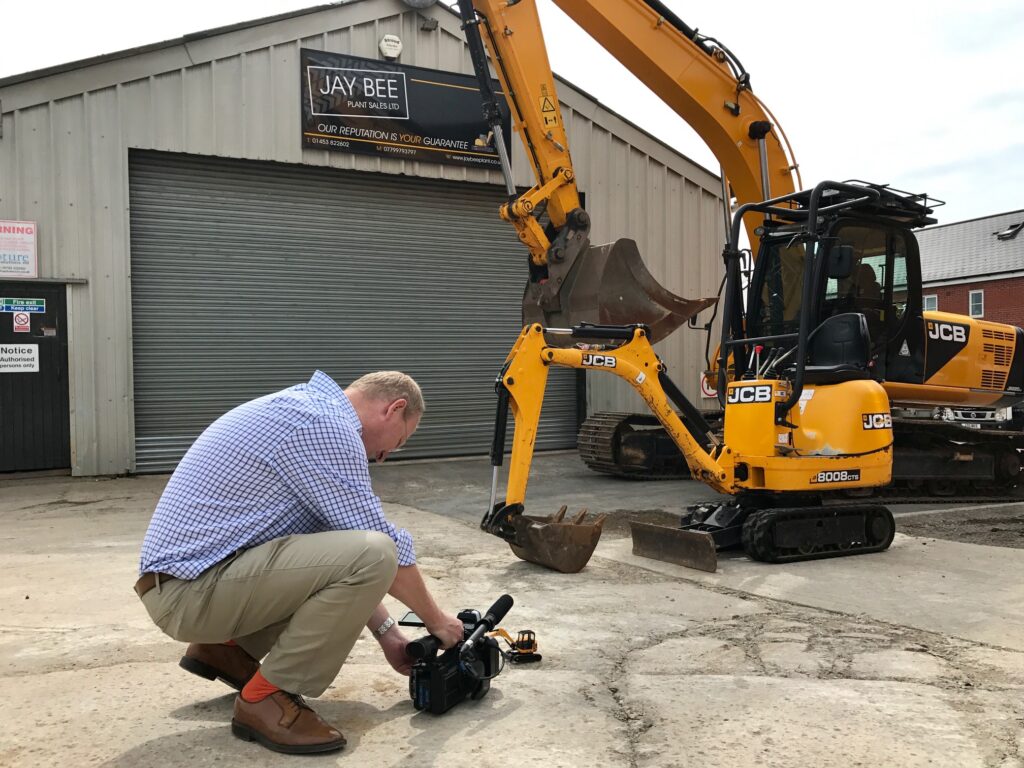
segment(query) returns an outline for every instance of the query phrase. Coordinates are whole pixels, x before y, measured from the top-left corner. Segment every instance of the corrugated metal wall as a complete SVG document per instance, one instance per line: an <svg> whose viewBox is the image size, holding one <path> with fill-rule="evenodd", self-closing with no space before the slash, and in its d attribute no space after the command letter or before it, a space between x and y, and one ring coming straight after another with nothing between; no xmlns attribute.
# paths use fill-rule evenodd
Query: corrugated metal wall
<svg viewBox="0 0 1024 768"><path fill-rule="evenodd" d="M493 186L362 174L328 169L151 152L132 152L130 164L136 471L170 471L205 426L236 404L308 379L313 363L343 385L372 370L400 369L412 375L424 389L429 411L402 454L403 458L483 454L489 450L496 402L492 381L520 329L519 291L522 281L518 238L490 212L501 202L501 190ZM576 387L574 370L552 370L537 442L539 448L573 448L576 434Z"/></svg>
<svg viewBox="0 0 1024 768"><path fill-rule="evenodd" d="M0 85L0 217L39 221L40 276L87 279L88 284L69 286L72 460L75 475L123 473L131 468L134 444L128 196L128 149L135 148L305 164L420 177L498 183L497 175L485 171L300 148L298 52L302 46L375 58L380 37L389 32L402 36L404 63L466 73L472 71L456 17L437 6L416 13L396 0L364 0L251 26L188 38L185 42L152 47L54 74ZM652 274L674 292L689 296L712 295L718 284L721 223L715 208L718 179L570 87L558 84L580 185L594 220L593 242L629 235L638 241ZM694 398L704 347L693 332L681 331L660 346L678 384ZM631 406L635 401L608 377L590 376L590 409ZM518 142L513 140L516 183L527 187L533 182ZM438 19L439 27L431 32L420 28L424 15Z"/></svg>

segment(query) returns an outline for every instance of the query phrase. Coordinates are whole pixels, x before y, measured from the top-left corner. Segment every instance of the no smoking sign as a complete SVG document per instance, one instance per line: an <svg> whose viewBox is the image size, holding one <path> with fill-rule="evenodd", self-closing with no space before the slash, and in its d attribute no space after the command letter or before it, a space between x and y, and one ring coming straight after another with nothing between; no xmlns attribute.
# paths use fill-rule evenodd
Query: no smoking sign
<svg viewBox="0 0 1024 768"><path fill-rule="evenodd" d="M20 332L27 333L31 332L31 323L30 314L26 312L15 312L13 315L13 329L16 333Z"/></svg>

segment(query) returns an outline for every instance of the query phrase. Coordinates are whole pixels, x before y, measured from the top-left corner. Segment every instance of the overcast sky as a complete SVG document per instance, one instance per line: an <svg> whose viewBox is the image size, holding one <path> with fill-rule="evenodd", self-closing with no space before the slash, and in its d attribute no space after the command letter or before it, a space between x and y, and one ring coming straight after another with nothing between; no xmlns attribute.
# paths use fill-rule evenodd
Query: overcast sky
<svg viewBox="0 0 1024 768"><path fill-rule="evenodd" d="M1024 44L1024 4L1013 0L955 1L860 0L855 3L795 0L779 4L664 0L684 21L727 45L750 73L753 89L781 122L794 148L806 187L824 178L874 180L948 201L935 215L944 223L1024 208L1024 93L1019 52ZM168 3L54 1L7 3L2 14L5 30L0 48L0 77L169 39L210 28L315 5L287 0L178 0ZM547 0L539 0L553 70L611 108L716 173L718 162L690 129Z"/></svg>

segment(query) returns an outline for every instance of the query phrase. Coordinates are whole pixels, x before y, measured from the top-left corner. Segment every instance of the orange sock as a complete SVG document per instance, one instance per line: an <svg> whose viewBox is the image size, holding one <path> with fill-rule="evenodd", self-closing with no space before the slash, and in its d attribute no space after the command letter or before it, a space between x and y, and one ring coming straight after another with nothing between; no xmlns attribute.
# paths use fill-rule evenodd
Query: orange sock
<svg viewBox="0 0 1024 768"><path fill-rule="evenodd" d="M281 689L271 683L262 675L261 671L257 671L242 689L241 695L244 700L251 703L255 703L261 701Z"/></svg>

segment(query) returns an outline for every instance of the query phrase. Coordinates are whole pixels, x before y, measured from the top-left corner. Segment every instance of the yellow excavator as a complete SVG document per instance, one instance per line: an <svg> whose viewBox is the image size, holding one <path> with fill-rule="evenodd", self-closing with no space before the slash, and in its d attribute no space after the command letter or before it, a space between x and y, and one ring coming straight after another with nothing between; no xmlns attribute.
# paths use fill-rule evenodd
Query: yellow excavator
<svg viewBox="0 0 1024 768"><path fill-rule="evenodd" d="M589 217L580 205L570 154L534 0L459 0L460 13L510 196L499 215L511 222L530 253L530 274L523 300L524 329L495 382L499 400L492 454L492 498L481 527L508 541L518 556L565 572L582 569L600 538L601 522L525 516L523 504L548 367L558 365L606 372L624 378L648 404L660 430L691 475L733 499L692 509L678 528L633 526L634 544L642 553L714 571L719 549L741 546L755 559L777 562L878 551L889 546L894 530L892 515L879 503L824 505L822 499L837 490L860 494L891 483L895 464L910 481L954 476L982 484L1014 484L1021 469L1015 443L988 435L951 436L947 427L904 425L905 438L895 437L890 401L902 404L1004 405L1021 399L1024 385L1024 332L1014 327L922 310L919 254L912 229L932 223L933 200L878 184L827 181L799 191L793 162L777 136L777 124L751 90L749 77L725 46L692 30L658 0L555 0L556 4L692 125L716 154L738 205L727 229L721 340L714 372L725 421L721 432L681 394L651 346L717 300L686 300L667 291L648 273L632 240L594 247L589 241ZM501 112L488 72L488 50L538 183L525 194L516 193L501 133ZM506 497L497 501L497 483L504 450L507 410L516 418ZM744 275L739 237L744 226L755 257L753 272ZM608 440L613 451L644 457L644 445Z"/></svg>

